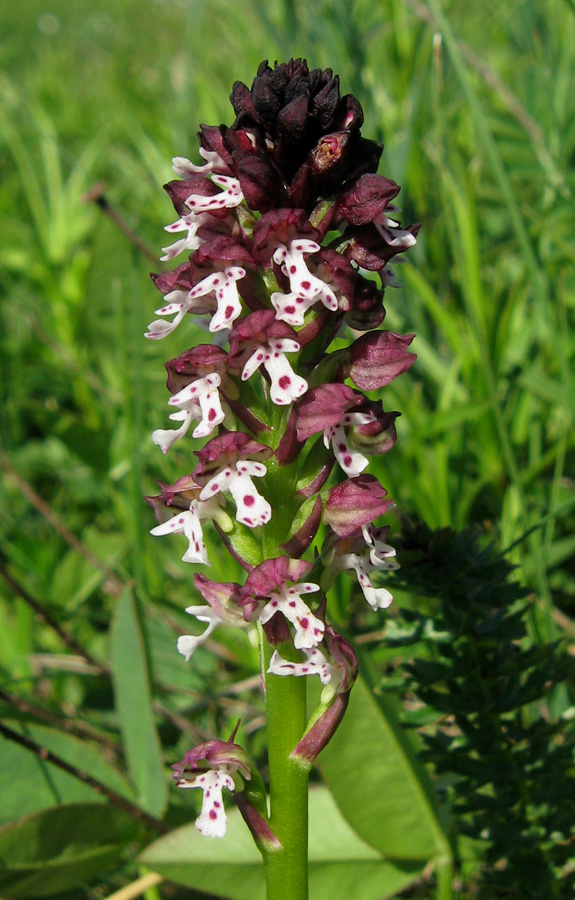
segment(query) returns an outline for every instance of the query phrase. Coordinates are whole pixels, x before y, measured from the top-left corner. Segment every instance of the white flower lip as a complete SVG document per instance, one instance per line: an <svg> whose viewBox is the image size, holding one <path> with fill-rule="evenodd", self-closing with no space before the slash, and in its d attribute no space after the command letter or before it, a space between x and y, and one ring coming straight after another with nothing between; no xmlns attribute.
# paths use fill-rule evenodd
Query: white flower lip
<svg viewBox="0 0 575 900"><path fill-rule="evenodd" d="M202 788L203 796L201 812L195 822L196 827L203 836L214 838L220 838L225 835L227 826L227 818L224 806L222 793L223 787L232 792L235 788L235 784L229 772L223 767L218 770L210 770L201 773L190 779L182 778L178 783L178 787L187 789L194 788Z"/></svg>
<svg viewBox="0 0 575 900"><path fill-rule="evenodd" d="M212 175L212 181L224 189L220 193L213 195L206 196L197 194L192 194L188 196L185 202L192 212L202 212L219 209L228 208L235 208L244 200L238 179L229 176L219 175Z"/></svg>
<svg viewBox="0 0 575 900"><path fill-rule="evenodd" d="M193 300L211 293L215 293L217 304L217 309L209 325L209 330L214 333L231 327L233 323L242 313L242 307L237 287L236 282L246 276L246 270L239 266L227 266L223 272L217 271L198 282L190 292L189 297Z"/></svg>
<svg viewBox="0 0 575 900"><path fill-rule="evenodd" d="M309 582L299 584L289 587L285 584L278 590L270 593L270 599L258 616L260 623L265 625L277 612L281 612L295 628L294 645L296 649L309 649L317 646L324 637L325 624L313 614L307 605L302 599L301 595L305 593L313 593L320 590L319 585Z"/></svg>
<svg viewBox="0 0 575 900"><path fill-rule="evenodd" d="M210 515L212 507L193 499L189 509L180 511L167 521L150 530L150 534L154 536L162 536L170 534L184 534L190 545L182 557L183 562L198 563L209 565L206 547L203 538L203 534L200 520Z"/></svg>
<svg viewBox="0 0 575 900"><path fill-rule="evenodd" d="M224 420L225 416L219 397L218 389L221 383L221 377L216 373L212 373L204 378L200 378L192 382L168 400L168 405L179 407L179 411L171 414L169 418L174 421L183 421L179 429L158 429L152 433L152 441L166 454L173 444L187 433L193 420L200 420L192 434L194 438L207 437Z"/></svg>
<svg viewBox="0 0 575 900"><path fill-rule="evenodd" d="M335 689L339 684L343 674L339 668L328 661L326 657L318 647L307 649L302 649L307 659L303 662L293 662L285 660L276 649L271 658L267 672L280 676L287 676L292 675L298 677L310 675L319 675L322 684L327 685L333 680Z"/></svg>
<svg viewBox="0 0 575 900"><path fill-rule="evenodd" d="M288 405L296 400L306 392L308 387L307 380L295 374L285 355L286 353L299 351L301 345L294 340L286 339L271 339L268 343L259 345L245 364L242 373L242 380L247 380L263 364L271 379L270 396L275 405Z"/></svg>
<svg viewBox="0 0 575 900"><path fill-rule="evenodd" d="M261 463L242 459L235 464L235 472L231 465L223 469L207 482L200 494L200 500L207 500L220 492L229 491L236 504L236 517L237 521L251 528L255 528L265 524L271 519L272 509L269 503L257 491L252 481L252 477L263 477L266 473L266 467Z"/></svg>
<svg viewBox="0 0 575 900"><path fill-rule="evenodd" d="M177 650L189 661L195 650L205 642L221 621L216 612L208 605L203 605L199 606L191 606L186 608L186 612L193 616L200 622L206 622L208 627L199 635L181 635L177 641Z"/></svg>
<svg viewBox="0 0 575 900"><path fill-rule="evenodd" d="M271 301L276 311L276 318L292 325L298 326L304 324L304 315L319 299L327 309L335 312L338 308L338 301L333 291L329 285L310 272L304 258L304 253L315 253L321 249L320 245L310 240L299 239L291 241L289 249L281 243L274 253L273 260L282 267L282 271L290 280L290 293L273 292Z"/></svg>

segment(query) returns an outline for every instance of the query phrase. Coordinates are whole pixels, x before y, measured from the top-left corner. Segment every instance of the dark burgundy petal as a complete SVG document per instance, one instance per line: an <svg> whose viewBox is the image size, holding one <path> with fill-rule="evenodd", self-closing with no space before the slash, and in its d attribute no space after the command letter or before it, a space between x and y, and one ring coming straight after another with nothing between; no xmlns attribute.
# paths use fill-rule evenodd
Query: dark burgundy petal
<svg viewBox="0 0 575 900"><path fill-rule="evenodd" d="M355 286L351 309L346 315L345 319L350 328L360 331L366 331L376 328L382 324L386 314L383 305L383 290L378 287L375 281L367 279L363 276L358 276Z"/></svg>
<svg viewBox="0 0 575 900"><path fill-rule="evenodd" d="M248 598L257 598L264 600L273 592L288 582L294 584L299 582L308 574L312 567L311 562L282 556L272 559L267 559L253 569L249 574L245 584L241 591L240 604Z"/></svg>
<svg viewBox="0 0 575 900"><path fill-rule="evenodd" d="M203 174L195 174L184 180L174 180L164 185L164 190L168 193L176 211L180 216L190 214L190 209L185 202L191 195L196 194L203 196L213 196L221 192L219 188ZM229 212L224 209L226 216Z"/></svg>
<svg viewBox="0 0 575 900"><path fill-rule="evenodd" d="M350 307L352 302L358 277L358 272L345 257L333 250L327 248L320 251L318 256L326 273L324 279L335 286L349 302ZM344 307L340 305L340 309L346 311Z"/></svg>
<svg viewBox="0 0 575 900"><path fill-rule="evenodd" d="M228 432L211 439L200 451L193 451L200 461L192 474L197 482L204 485L221 469L233 464L241 459L254 459L261 461L269 458L272 454L271 448L256 441L244 432Z"/></svg>
<svg viewBox="0 0 575 900"><path fill-rule="evenodd" d="M325 384L308 391L298 405L298 415L297 428L298 440L302 442L312 435L338 423L346 412L360 407L366 402L366 398L345 384Z"/></svg>
<svg viewBox="0 0 575 900"><path fill-rule="evenodd" d="M227 149L224 142L224 135L229 129L222 125L218 126L209 126L202 124L200 127L200 143L203 149L216 152L226 164L228 170L231 163L231 155ZM229 171L222 170L220 166L216 166L213 171L223 174L229 174Z"/></svg>
<svg viewBox="0 0 575 900"><path fill-rule="evenodd" d="M213 740L200 745L185 753L183 760L171 766L174 771L173 777L178 780L212 769L233 767L239 770L247 780L252 779L247 755L242 747L230 741L226 742L218 740Z"/></svg>
<svg viewBox="0 0 575 900"><path fill-rule="evenodd" d="M228 357L231 366L236 367L243 366L247 360L247 356L257 344L264 344L274 338L287 338L293 340L297 340L297 333L287 323L277 320L273 310L266 309L254 312L238 320L231 332L229 338L230 351Z"/></svg>
<svg viewBox="0 0 575 900"><path fill-rule="evenodd" d="M197 233L205 242L194 252L194 262L200 266L208 266L212 263L220 261L231 263L254 266L255 262L249 249L239 238L228 233L216 232L201 226Z"/></svg>
<svg viewBox="0 0 575 900"><path fill-rule="evenodd" d="M334 114L340 110L339 75L330 78L324 86L313 98L311 108L311 114L317 121L320 128L325 132L332 126Z"/></svg>
<svg viewBox="0 0 575 900"><path fill-rule="evenodd" d="M333 125L334 129L339 130L346 130L354 132L358 132L363 124L364 120L363 110L358 100L353 95L349 94L340 99L334 118Z"/></svg>
<svg viewBox="0 0 575 900"><path fill-rule="evenodd" d="M247 154L234 154L234 166L246 202L250 209L265 212L285 203L287 197L282 177L277 168L266 153L263 152L257 155L253 153Z"/></svg>
<svg viewBox="0 0 575 900"><path fill-rule="evenodd" d="M229 98L237 117L248 117L256 121L256 115L253 103L251 91L242 81L236 81L233 86L231 97Z"/></svg>
<svg viewBox="0 0 575 900"><path fill-rule="evenodd" d="M386 208L388 204L399 193L400 187L393 181L377 174L364 174L356 181L354 185L342 194L338 202L337 211L340 216L352 225L362 225L372 221Z"/></svg>
<svg viewBox="0 0 575 900"><path fill-rule="evenodd" d="M344 482L331 489L324 510L325 519L338 536L344 537L352 534L354 530L373 521L387 511L393 506L392 500L386 499L387 491L383 488L375 477L368 475L362 475Z"/></svg>
<svg viewBox="0 0 575 900"><path fill-rule="evenodd" d="M357 339L350 348L348 361L342 367L346 377L350 377L358 388L368 391L378 389L388 384L399 375L411 367L417 358L415 353L407 350L415 335L402 335L385 331L371 331Z"/></svg>
<svg viewBox="0 0 575 900"><path fill-rule="evenodd" d="M353 228L346 232L347 241L343 246L342 251L346 257L352 259L360 266L370 271L380 271L393 257L409 248L400 246L393 247L384 241L373 224L365 224ZM413 225L404 230L415 237L419 229L419 225Z"/></svg>
<svg viewBox="0 0 575 900"><path fill-rule="evenodd" d="M168 373L167 388L173 394L177 393L194 379L216 372L221 376L225 376L227 360L227 354L222 348L211 344L201 344L184 352L177 357L165 363L165 367Z"/></svg>
<svg viewBox="0 0 575 900"><path fill-rule="evenodd" d="M165 294L178 289L188 291L192 289L194 267L190 260L179 265L173 270L157 274L151 273L150 276L156 287L161 293Z"/></svg>

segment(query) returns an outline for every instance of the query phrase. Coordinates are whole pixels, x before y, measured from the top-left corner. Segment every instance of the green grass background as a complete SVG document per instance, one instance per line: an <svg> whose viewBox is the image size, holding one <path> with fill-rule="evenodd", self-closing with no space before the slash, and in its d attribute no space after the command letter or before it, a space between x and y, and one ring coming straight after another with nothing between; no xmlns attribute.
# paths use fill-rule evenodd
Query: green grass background
<svg viewBox="0 0 575 900"><path fill-rule="evenodd" d="M480 525L519 567L517 577L532 588L534 637L547 640L575 636L575 429L574 317L575 8L566 0L460 3L437 0L271 1L124 0L28 2L0 7L0 414L3 476L0 480L0 558L5 578L0 583L0 657L6 690L48 707L53 716L82 717L115 740L117 728L108 682L65 667L70 649L29 603L31 597L97 660L106 660L109 623L120 592L132 586L149 629L150 653L159 686L155 702L164 744L177 747L176 728L186 727L187 741L216 732L241 708L248 717L259 715L257 692L234 692L234 684L254 675L255 650L226 630L190 673L174 650L174 634L184 626L183 607L190 603L192 566L182 567L171 543L147 537L154 518L141 497L190 469L189 450L176 448L164 459L149 435L167 419L163 361L183 349L179 338L147 343L142 336L158 299L147 272L158 269L89 198L96 187L144 244L157 255L174 212L160 185L169 179L172 155L197 157L197 124L233 121L228 96L235 79L251 82L260 61L305 56L312 67L331 67L341 75L342 91L357 94L365 110L364 134L386 143L380 171L401 184L402 221L423 223L418 244L397 272L404 287L386 292L387 328L416 334L417 365L386 390L385 408L401 410L398 444L376 470L403 515L421 517L432 527ZM232 578L234 573L224 559L214 565L211 578Z"/></svg>

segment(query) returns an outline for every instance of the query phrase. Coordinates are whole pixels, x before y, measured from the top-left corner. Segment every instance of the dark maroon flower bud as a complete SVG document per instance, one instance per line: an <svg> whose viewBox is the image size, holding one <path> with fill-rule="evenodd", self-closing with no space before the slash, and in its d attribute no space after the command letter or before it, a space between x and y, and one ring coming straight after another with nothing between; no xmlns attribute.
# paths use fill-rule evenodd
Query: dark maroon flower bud
<svg viewBox="0 0 575 900"><path fill-rule="evenodd" d="M358 100L352 94L348 94L341 98L334 116L333 123L334 130L344 130L352 132L358 132L363 124L364 120L363 110Z"/></svg>
<svg viewBox="0 0 575 900"><path fill-rule="evenodd" d="M205 242L195 251L194 261L197 266L211 267L215 263L223 261L227 263L233 262L255 268L256 264L250 251L243 242L234 235L214 231L202 226L198 231L198 235Z"/></svg>
<svg viewBox="0 0 575 900"><path fill-rule="evenodd" d="M286 202L287 196L281 176L273 162L264 151L259 154L234 154L234 168L239 181L245 199L250 209L264 213Z"/></svg>
<svg viewBox="0 0 575 900"><path fill-rule="evenodd" d="M298 415L297 428L298 440L302 442L312 435L337 424L351 411L359 410L366 401L365 397L344 384L325 384L308 391L298 406Z"/></svg>
<svg viewBox="0 0 575 900"><path fill-rule="evenodd" d="M218 186L201 174L195 174L184 180L177 180L167 183L164 188L170 197L177 213L181 216L190 215L190 207L186 202L191 196L196 195L207 197L211 197L220 194L221 190ZM229 213L228 209L215 209L210 211L211 215L217 218L225 218Z"/></svg>
<svg viewBox="0 0 575 900"><path fill-rule="evenodd" d="M194 266L192 262L188 261L178 266L173 270L157 274L151 273L150 276L156 287L162 294L166 294L176 290L188 291L192 289L193 285L193 280Z"/></svg>
<svg viewBox="0 0 575 900"><path fill-rule="evenodd" d="M344 377L350 377L358 388L365 390L375 390L387 385L399 375L410 368L416 360L416 354L407 350L413 339L413 334L403 336L392 332L382 331L371 331L357 339L346 353L348 359L342 362L342 370Z"/></svg>
<svg viewBox="0 0 575 900"><path fill-rule="evenodd" d="M340 216L352 225L363 225L370 222L386 208L388 204L399 192L401 188L393 181L378 174L363 174L352 187L344 191L338 200L337 212Z"/></svg>
<svg viewBox="0 0 575 900"><path fill-rule="evenodd" d="M343 482L331 489L324 510L325 519L338 536L346 537L363 525L370 523L393 507L393 502L387 498L387 491L383 488L375 477L368 475L361 475Z"/></svg>
<svg viewBox="0 0 575 900"><path fill-rule="evenodd" d="M356 282L351 308L346 315L345 320L349 327L358 331L367 331L378 327L383 321L386 314L383 305L383 290L378 287L375 281L359 275Z"/></svg>

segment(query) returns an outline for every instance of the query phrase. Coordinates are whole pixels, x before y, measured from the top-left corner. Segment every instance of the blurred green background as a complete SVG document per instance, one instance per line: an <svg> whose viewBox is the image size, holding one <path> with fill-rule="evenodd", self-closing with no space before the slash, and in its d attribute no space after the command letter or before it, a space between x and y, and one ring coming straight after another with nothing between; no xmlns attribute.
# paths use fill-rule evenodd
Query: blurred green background
<svg viewBox="0 0 575 900"><path fill-rule="evenodd" d="M574 315L575 8L569 0L467 4L434 0L295 0L195 2L191 0L53 0L0 7L0 404L2 477L0 481L0 656L4 684L1 707L8 718L27 720L22 699L44 712L47 726L77 728L79 739L105 735L111 759L122 755L108 667L110 621L123 597L133 598L126 614L146 623L146 648L155 676L154 710L169 763L194 741L219 732L240 712L256 755L261 747L256 650L225 628L190 670L174 650L175 635L184 629L194 567L182 565L172 543L147 537L154 520L142 497L190 470L189 449L176 447L165 459L149 436L168 419L163 362L183 349L179 337L147 343L142 336L158 299L148 276L174 214L160 186L171 177L170 157L181 154L197 160L197 125L234 121L228 97L234 80L251 82L260 61L305 56L311 67L331 67L365 108L364 135L386 144L380 171L401 184L402 222L422 222L419 242L397 274L404 286L386 291L387 328L416 334L417 365L386 389L385 408L401 410L397 445L375 470L397 504L396 531L403 516L422 518L430 527L480 525L518 567L516 577L532 589L534 636L546 640L575 637ZM3 823L54 802L32 791L3 803ZM141 244L132 241L93 200L101 195ZM26 751L2 744L15 770L24 765ZM235 572L223 557L209 577L231 579ZM120 869L109 884L122 884Z"/></svg>

